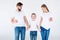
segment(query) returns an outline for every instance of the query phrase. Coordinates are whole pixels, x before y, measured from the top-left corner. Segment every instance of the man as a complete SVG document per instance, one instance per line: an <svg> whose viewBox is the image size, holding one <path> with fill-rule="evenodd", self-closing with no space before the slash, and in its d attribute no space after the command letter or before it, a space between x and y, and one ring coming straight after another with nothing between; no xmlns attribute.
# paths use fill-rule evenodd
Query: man
<svg viewBox="0 0 60 40"><path fill-rule="evenodd" d="M25 34L26 30L25 23L28 27L28 22L26 16L25 17L23 10L22 12L22 8L23 4L20 2L18 2L16 6L17 8L16 14L11 20L12 23L15 24L16 24L15 31L15 40L19 40L19 36L21 33L21 40L25 40Z"/></svg>

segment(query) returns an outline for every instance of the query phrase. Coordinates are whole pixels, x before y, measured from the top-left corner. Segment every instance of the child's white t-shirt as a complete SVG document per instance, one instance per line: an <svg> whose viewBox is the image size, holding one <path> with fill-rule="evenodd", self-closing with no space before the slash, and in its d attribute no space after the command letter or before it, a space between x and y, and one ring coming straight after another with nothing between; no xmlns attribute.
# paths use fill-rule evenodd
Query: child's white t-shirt
<svg viewBox="0 0 60 40"><path fill-rule="evenodd" d="M35 21L30 20L29 25L30 23L30 31L37 31L37 27L38 23L36 19Z"/></svg>
<svg viewBox="0 0 60 40"><path fill-rule="evenodd" d="M25 26L24 19L25 14L24 13L23 11L20 12L16 11L14 17L18 22L19 23L15 23L14 26L21 26L19 27Z"/></svg>
<svg viewBox="0 0 60 40"><path fill-rule="evenodd" d="M41 15L43 19L42 24L42 26L46 29L52 28L51 27L51 22L49 20L52 16L53 15L49 12L47 13L42 13Z"/></svg>

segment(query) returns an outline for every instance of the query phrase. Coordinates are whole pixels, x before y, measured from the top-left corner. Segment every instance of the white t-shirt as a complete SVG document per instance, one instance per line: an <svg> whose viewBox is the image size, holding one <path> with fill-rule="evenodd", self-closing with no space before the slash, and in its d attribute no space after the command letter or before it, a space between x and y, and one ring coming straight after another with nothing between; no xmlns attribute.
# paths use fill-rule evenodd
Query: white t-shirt
<svg viewBox="0 0 60 40"><path fill-rule="evenodd" d="M51 27L51 22L49 20L52 16L53 15L49 12L47 13L42 13L41 15L43 19L42 23L41 27L42 26L46 29L52 28Z"/></svg>
<svg viewBox="0 0 60 40"><path fill-rule="evenodd" d="M16 11L14 17L18 22L19 23L15 23L14 26L21 26L19 27L24 26L25 26L24 19L25 14L24 13L23 11L20 12Z"/></svg>
<svg viewBox="0 0 60 40"><path fill-rule="evenodd" d="M37 31L37 24L38 26L37 20L33 21L31 20L29 21L30 25L30 30L28 31Z"/></svg>

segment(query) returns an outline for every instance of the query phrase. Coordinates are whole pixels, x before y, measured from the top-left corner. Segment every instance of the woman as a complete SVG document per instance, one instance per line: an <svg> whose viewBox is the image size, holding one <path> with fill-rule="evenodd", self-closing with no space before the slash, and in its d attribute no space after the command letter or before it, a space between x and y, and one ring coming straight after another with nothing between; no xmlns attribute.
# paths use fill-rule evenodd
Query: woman
<svg viewBox="0 0 60 40"><path fill-rule="evenodd" d="M50 31L51 26L50 28L51 25L50 25L53 20L53 19L52 15L51 15L49 10L45 4L42 4L41 7L43 12L41 16L41 19L39 25L40 25L41 33L42 40L48 40Z"/></svg>

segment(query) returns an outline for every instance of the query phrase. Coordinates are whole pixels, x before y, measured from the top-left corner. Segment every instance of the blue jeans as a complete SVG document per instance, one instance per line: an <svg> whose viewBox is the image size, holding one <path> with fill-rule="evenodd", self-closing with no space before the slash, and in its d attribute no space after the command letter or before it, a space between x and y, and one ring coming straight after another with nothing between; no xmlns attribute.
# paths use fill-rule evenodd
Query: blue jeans
<svg viewBox="0 0 60 40"><path fill-rule="evenodd" d="M42 26L40 27L41 29L41 34L42 40L48 40L50 31L50 29L48 29L48 30L44 28Z"/></svg>
<svg viewBox="0 0 60 40"><path fill-rule="evenodd" d="M26 28L24 26L20 27L21 26L16 26L15 31L15 40L19 40L19 36L21 33L21 40L25 40L25 36Z"/></svg>
<svg viewBox="0 0 60 40"><path fill-rule="evenodd" d="M37 31L30 31L30 40L37 40Z"/></svg>

